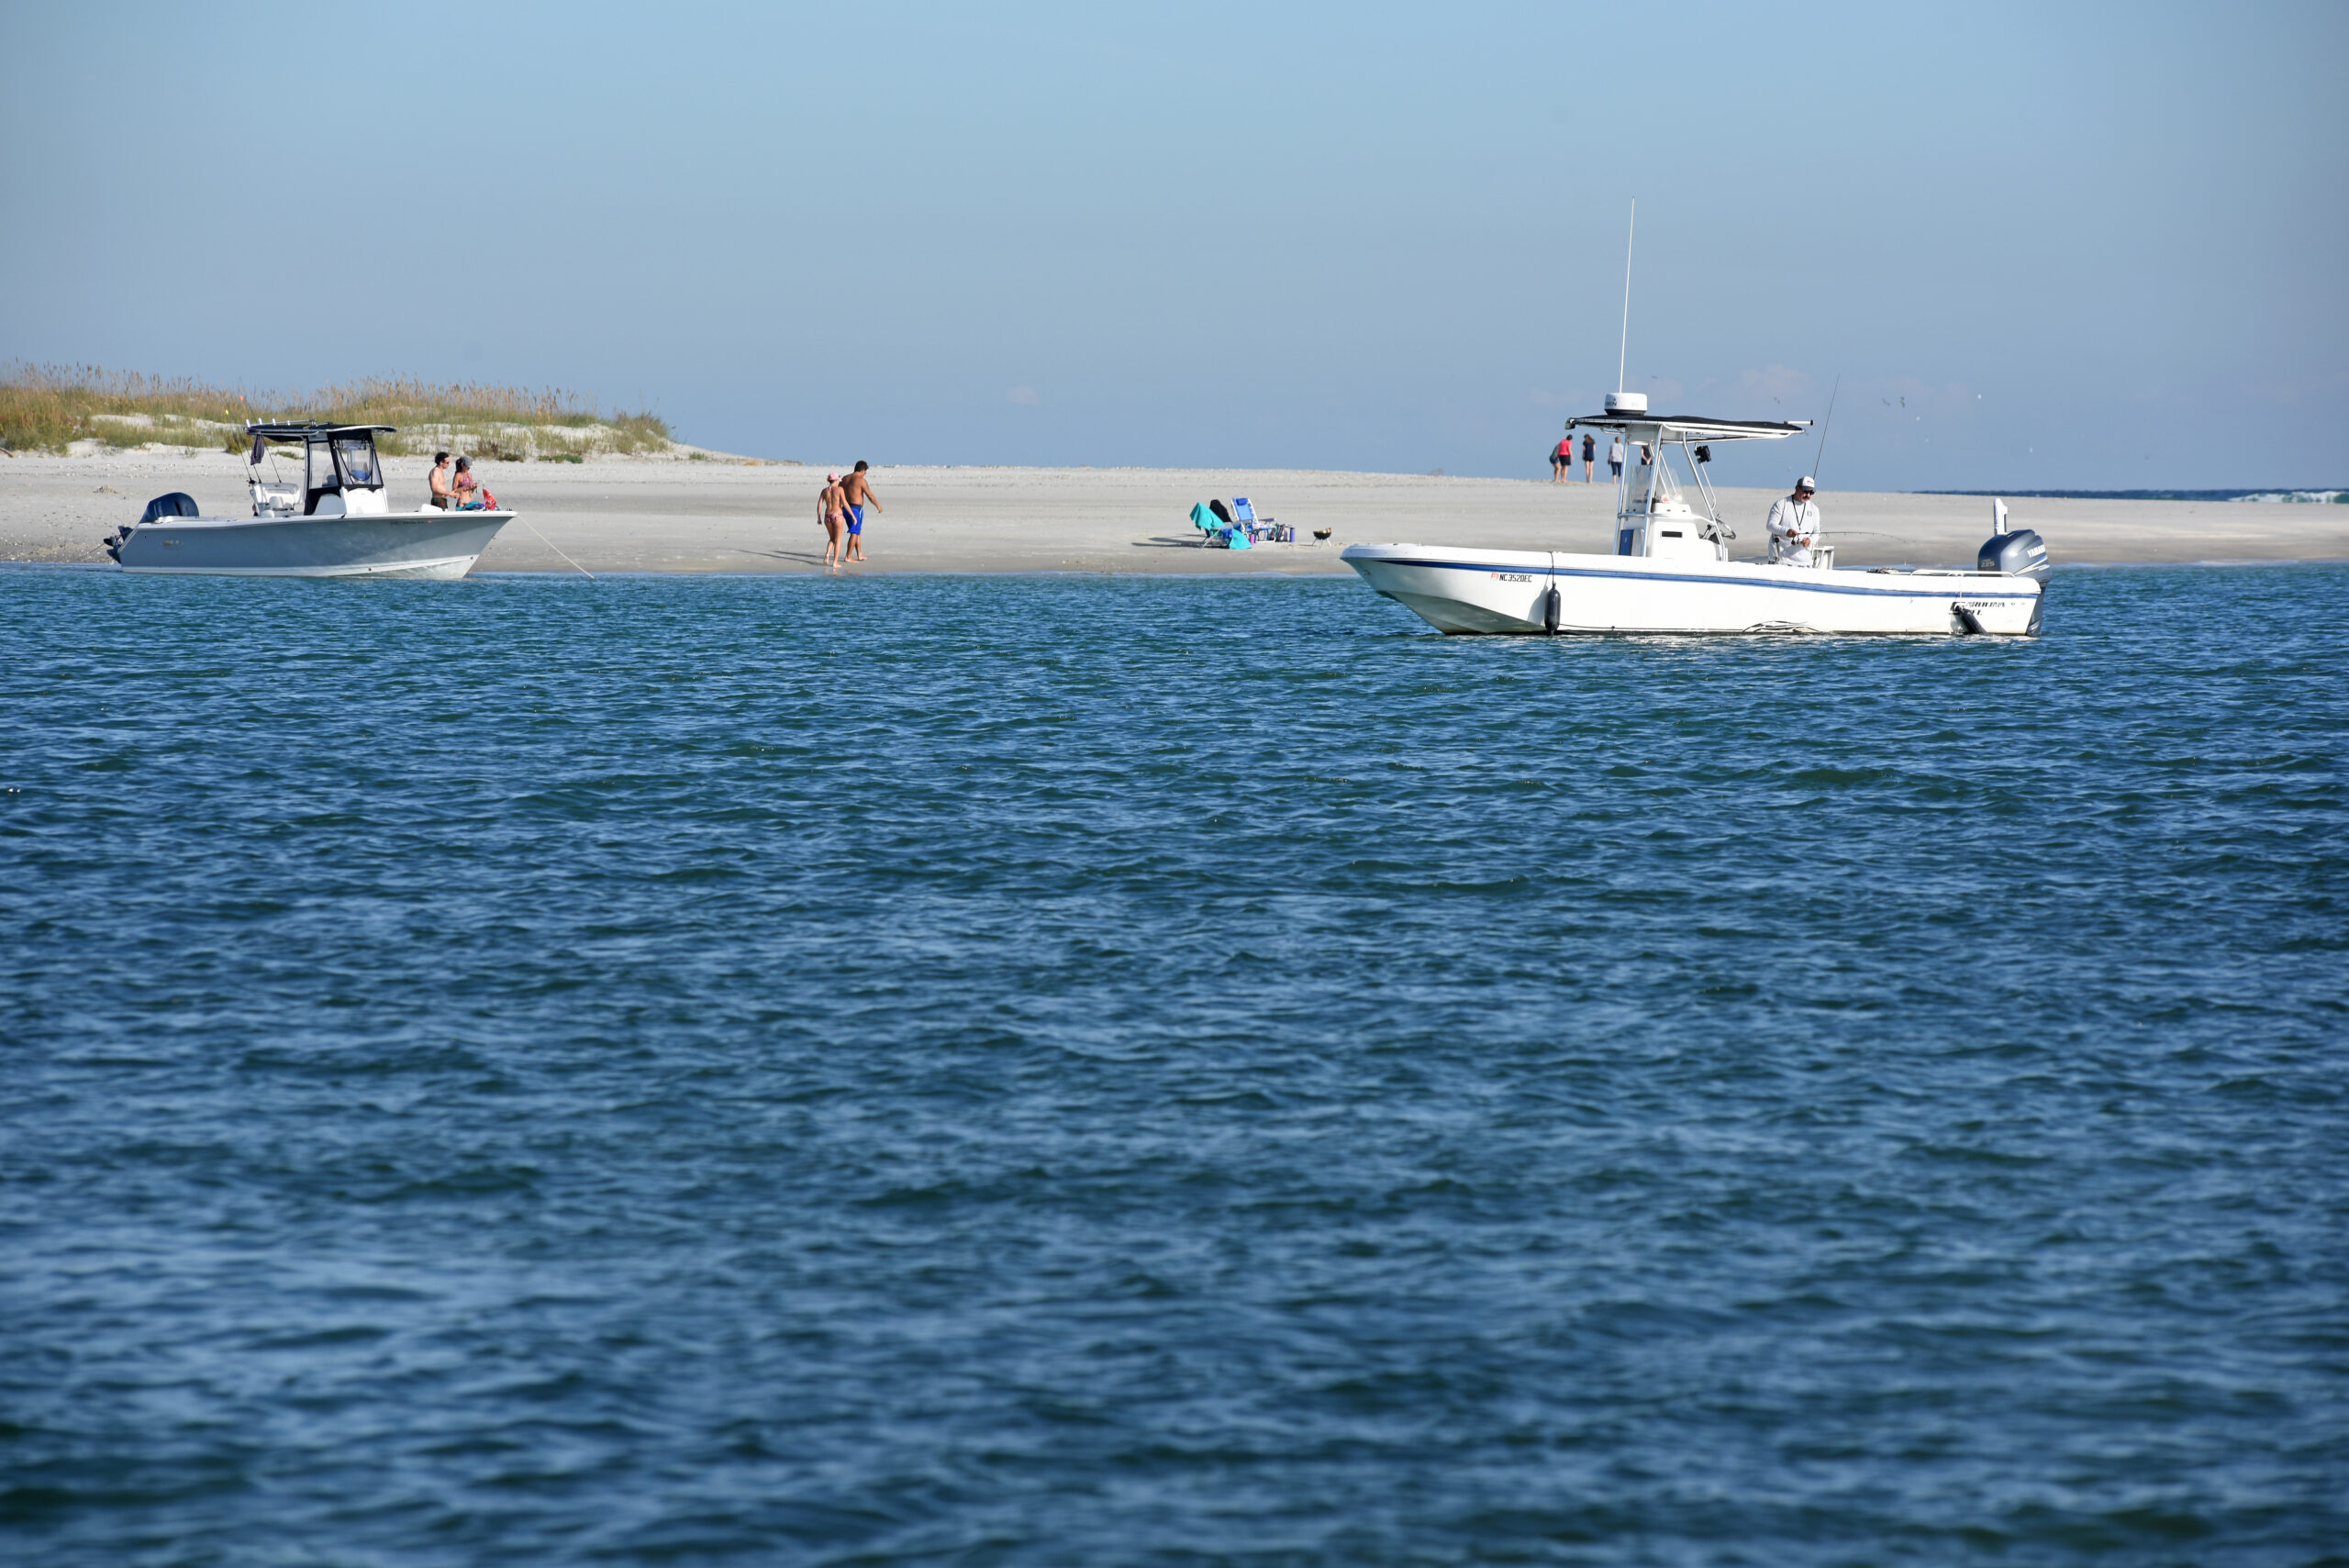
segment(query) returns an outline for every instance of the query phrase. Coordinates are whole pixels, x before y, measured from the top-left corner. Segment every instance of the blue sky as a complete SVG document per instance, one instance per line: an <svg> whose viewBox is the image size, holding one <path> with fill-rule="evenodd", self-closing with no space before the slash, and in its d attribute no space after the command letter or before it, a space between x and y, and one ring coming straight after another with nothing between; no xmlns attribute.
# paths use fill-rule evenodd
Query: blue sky
<svg viewBox="0 0 2349 1568"><path fill-rule="evenodd" d="M1690 412L1820 418L1842 378L1822 474L1830 488L2211 486L2349 483L2347 7L2339 5L1589 7L1562 6L769 6L46 5L0 10L0 359L83 362L284 388L380 373L556 385L663 412L686 439L735 451L824 461L1288 466L1537 475L1561 423L1614 385L1627 204L1640 200L1629 384ZM1804 447L1724 454L1724 481L1776 484Z"/></svg>

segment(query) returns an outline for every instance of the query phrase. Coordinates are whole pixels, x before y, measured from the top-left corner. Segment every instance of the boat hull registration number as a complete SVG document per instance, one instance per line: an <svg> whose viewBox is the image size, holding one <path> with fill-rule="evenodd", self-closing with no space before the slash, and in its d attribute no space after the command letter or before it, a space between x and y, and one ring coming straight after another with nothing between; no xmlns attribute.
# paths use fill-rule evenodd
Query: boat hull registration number
<svg viewBox="0 0 2349 1568"><path fill-rule="evenodd" d="M1512 583L1531 583L1533 579L1531 573L1514 573L1495 572L1490 574L1496 580Z"/></svg>

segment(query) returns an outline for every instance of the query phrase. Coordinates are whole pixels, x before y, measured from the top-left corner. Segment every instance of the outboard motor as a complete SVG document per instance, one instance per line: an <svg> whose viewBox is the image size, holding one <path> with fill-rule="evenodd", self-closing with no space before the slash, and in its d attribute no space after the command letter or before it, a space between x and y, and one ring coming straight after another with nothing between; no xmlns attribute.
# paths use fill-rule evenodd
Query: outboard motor
<svg viewBox="0 0 2349 1568"><path fill-rule="evenodd" d="M185 493L176 492L153 498L147 506L139 520L140 526L168 517L197 517L200 514L200 508L193 497Z"/></svg>
<svg viewBox="0 0 2349 1568"><path fill-rule="evenodd" d="M184 492L175 492L153 498L148 504L137 524L119 528L100 541L108 556L118 563L122 546L127 542L133 528L163 519L179 517L195 518L200 515L200 508L195 499Z"/></svg>
<svg viewBox="0 0 2349 1568"><path fill-rule="evenodd" d="M1980 548L1977 558L1977 571L2030 576L2043 584L2048 581L2052 571L2043 539L2031 528L2008 529L2007 507L2002 500L1993 500L1994 536Z"/></svg>

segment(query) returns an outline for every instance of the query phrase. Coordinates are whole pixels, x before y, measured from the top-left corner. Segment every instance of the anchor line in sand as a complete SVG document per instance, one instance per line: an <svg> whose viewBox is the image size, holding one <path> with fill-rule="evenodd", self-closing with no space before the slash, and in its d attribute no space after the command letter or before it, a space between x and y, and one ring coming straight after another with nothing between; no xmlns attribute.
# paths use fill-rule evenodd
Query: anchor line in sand
<svg viewBox="0 0 2349 1568"><path fill-rule="evenodd" d="M591 581L595 580L594 574L583 567L554 545L525 516L518 520L522 520L529 530L551 550Z"/></svg>

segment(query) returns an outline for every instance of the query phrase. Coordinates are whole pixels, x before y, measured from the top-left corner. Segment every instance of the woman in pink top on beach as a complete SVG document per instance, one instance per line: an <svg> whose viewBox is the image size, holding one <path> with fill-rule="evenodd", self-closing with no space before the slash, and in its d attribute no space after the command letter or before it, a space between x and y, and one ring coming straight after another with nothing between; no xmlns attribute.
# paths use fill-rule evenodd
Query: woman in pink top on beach
<svg viewBox="0 0 2349 1568"><path fill-rule="evenodd" d="M846 518L846 501L838 473L829 473L826 485L819 497L819 520L826 531L828 539L825 555L826 567L839 566L843 529Z"/></svg>

